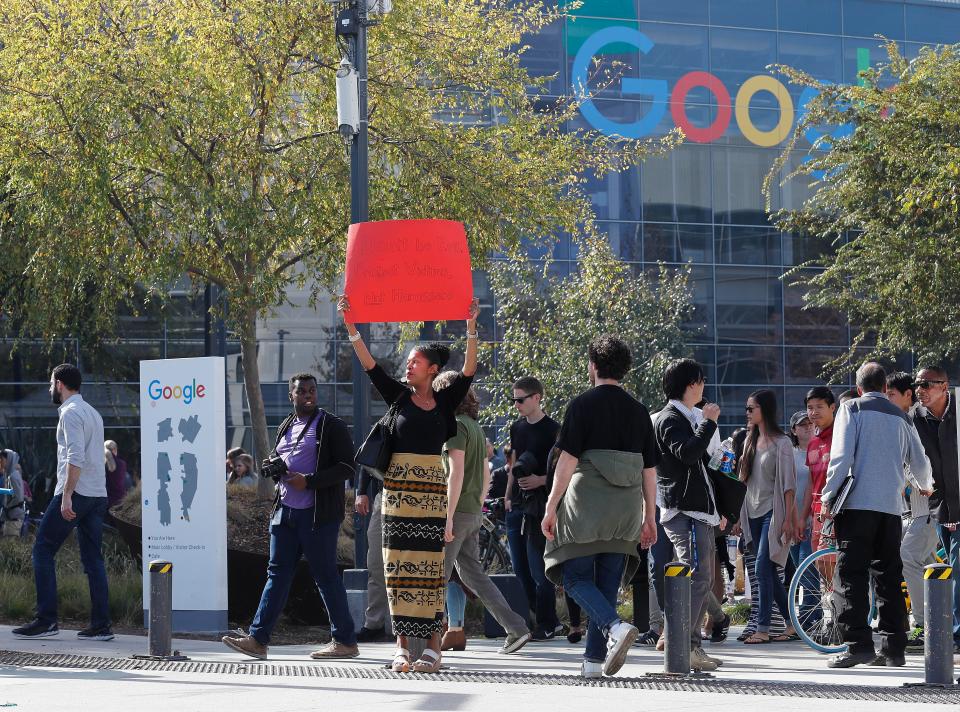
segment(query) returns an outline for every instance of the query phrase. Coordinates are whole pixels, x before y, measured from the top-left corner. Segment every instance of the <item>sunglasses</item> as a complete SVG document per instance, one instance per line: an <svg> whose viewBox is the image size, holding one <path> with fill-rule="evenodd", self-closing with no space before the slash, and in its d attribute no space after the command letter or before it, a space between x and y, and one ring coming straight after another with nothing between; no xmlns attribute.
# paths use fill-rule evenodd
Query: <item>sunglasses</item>
<svg viewBox="0 0 960 712"><path fill-rule="evenodd" d="M522 403L528 398L533 397L531 396L535 394L527 394L527 395L520 397L514 397L511 399L513 403L518 404Z"/></svg>
<svg viewBox="0 0 960 712"><path fill-rule="evenodd" d="M745 408L745 412L750 413L751 413L758 408L755 407L753 406L746 406Z"/></svg>
<svg viewBox="0 0 960 712"><path fill-rule="evenodd" d="M928 389L934 384L943 384L948 381L942 380L921 380L912 384L915 388L924 389Z"/></svg>

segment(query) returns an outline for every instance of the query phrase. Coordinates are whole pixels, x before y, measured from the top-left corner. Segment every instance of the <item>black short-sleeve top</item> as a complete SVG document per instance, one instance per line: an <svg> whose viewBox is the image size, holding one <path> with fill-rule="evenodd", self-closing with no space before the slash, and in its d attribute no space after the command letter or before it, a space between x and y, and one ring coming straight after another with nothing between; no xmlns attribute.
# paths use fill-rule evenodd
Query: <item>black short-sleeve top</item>
<svg viewBox="0 0 960 712"><path fill-rule="evenodd" d="M393 438L393 451L429 455L438 455L442 453L444 443L457 433L455 411L466 395L472 382L472 378L459 373L450 386L434 393L436 407L431 410L426 410L417 406L409 396L411 388L391 377L378 364L366 372L374 386L386 402L391 405L400 400L399 411Z"/></svg>

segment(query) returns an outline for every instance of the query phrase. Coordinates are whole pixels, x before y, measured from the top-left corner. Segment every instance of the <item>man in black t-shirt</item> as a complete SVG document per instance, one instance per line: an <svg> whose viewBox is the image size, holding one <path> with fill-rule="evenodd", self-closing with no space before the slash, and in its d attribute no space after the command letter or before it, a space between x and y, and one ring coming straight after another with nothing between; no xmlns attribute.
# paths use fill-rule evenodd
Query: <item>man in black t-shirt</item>
<svg viewBox="0 0 960 712"><path fill-rule="evenodd" d="M515 522L518 516L512 512L519 503L522 513L522 533L529 578L524 584L535 614L536 622L533 633L533 640L548 640L563 630L556 613L556 597L554 585L546 578L543 557L546 541L540 528L548 492L546 487L548 455L555 444L561 426L544 412L542 406L544 390L540 380L527 376L515 382L513 388L513 401L521 417L511 427L512 470L508 478L507 493L507 505ZM514 559L514 570L522 566Z"/></svg>
<svg viewBox="0 0 960 712"><path fill-rule="evenodd" d="M618 673L639 630L621 619L617 611L617 593L622 579L630 580L640 565L637 543L647 549L657 541L655 518L657 450L652 421L646 408L619 385L631 366L631 353L626 344L614 335L603 335L589 345L589 371L592 388L571 401L567 407L557 446L560 451L541 531L549 541L545 554L545 568L550 579L560 585L588 614L590 620L581 672L588 679Z"/></svg>

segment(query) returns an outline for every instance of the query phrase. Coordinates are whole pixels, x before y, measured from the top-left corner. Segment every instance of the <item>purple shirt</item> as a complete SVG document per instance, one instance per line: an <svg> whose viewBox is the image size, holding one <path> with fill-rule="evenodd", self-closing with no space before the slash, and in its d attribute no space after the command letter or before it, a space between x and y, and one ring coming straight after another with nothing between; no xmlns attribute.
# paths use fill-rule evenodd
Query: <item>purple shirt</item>
<svg viewBox="0 0 960 712"><path fill-rule="evenodd" d="M287 465L289 471L308 475L312 475L316 470L317 462L317 427L322 418L322 413L313 419L308 431L298 443L296 442L307 423L312 419L309 415L306 420L296 417L278 443L276 449L277 455L282 458ZM300 491L287 487L282 480L280 486L282 504L294 509L304 509L313 508L315 501L315 491L308 488Z"/></svg>

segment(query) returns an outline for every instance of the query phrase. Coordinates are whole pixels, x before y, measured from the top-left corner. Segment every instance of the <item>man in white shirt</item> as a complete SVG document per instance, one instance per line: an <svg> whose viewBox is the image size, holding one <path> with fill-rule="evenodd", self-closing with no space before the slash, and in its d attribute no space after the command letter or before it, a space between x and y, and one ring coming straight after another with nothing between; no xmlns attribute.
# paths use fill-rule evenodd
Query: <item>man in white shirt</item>
<svg viewBox="0 0 960 712"><path fill-rule="evenodd" d="M80 370L70 364L62 364L53 370L50 383L51 401L60 408L57 435L58 468L55 495L47 507L38 530L32 554L37 595L36 618L30 623L13 630L13 636L20 638L38 638L58 635L55 558L58 551L73 529L77 529L81 560L88 578L91 597L91 626L77 633L79 638L85 640L110 640L114 637L110 626L107 579L102 553L102 527L107 508L103 421L98 412L83 400L79 392L82 381Z"/></svg>

